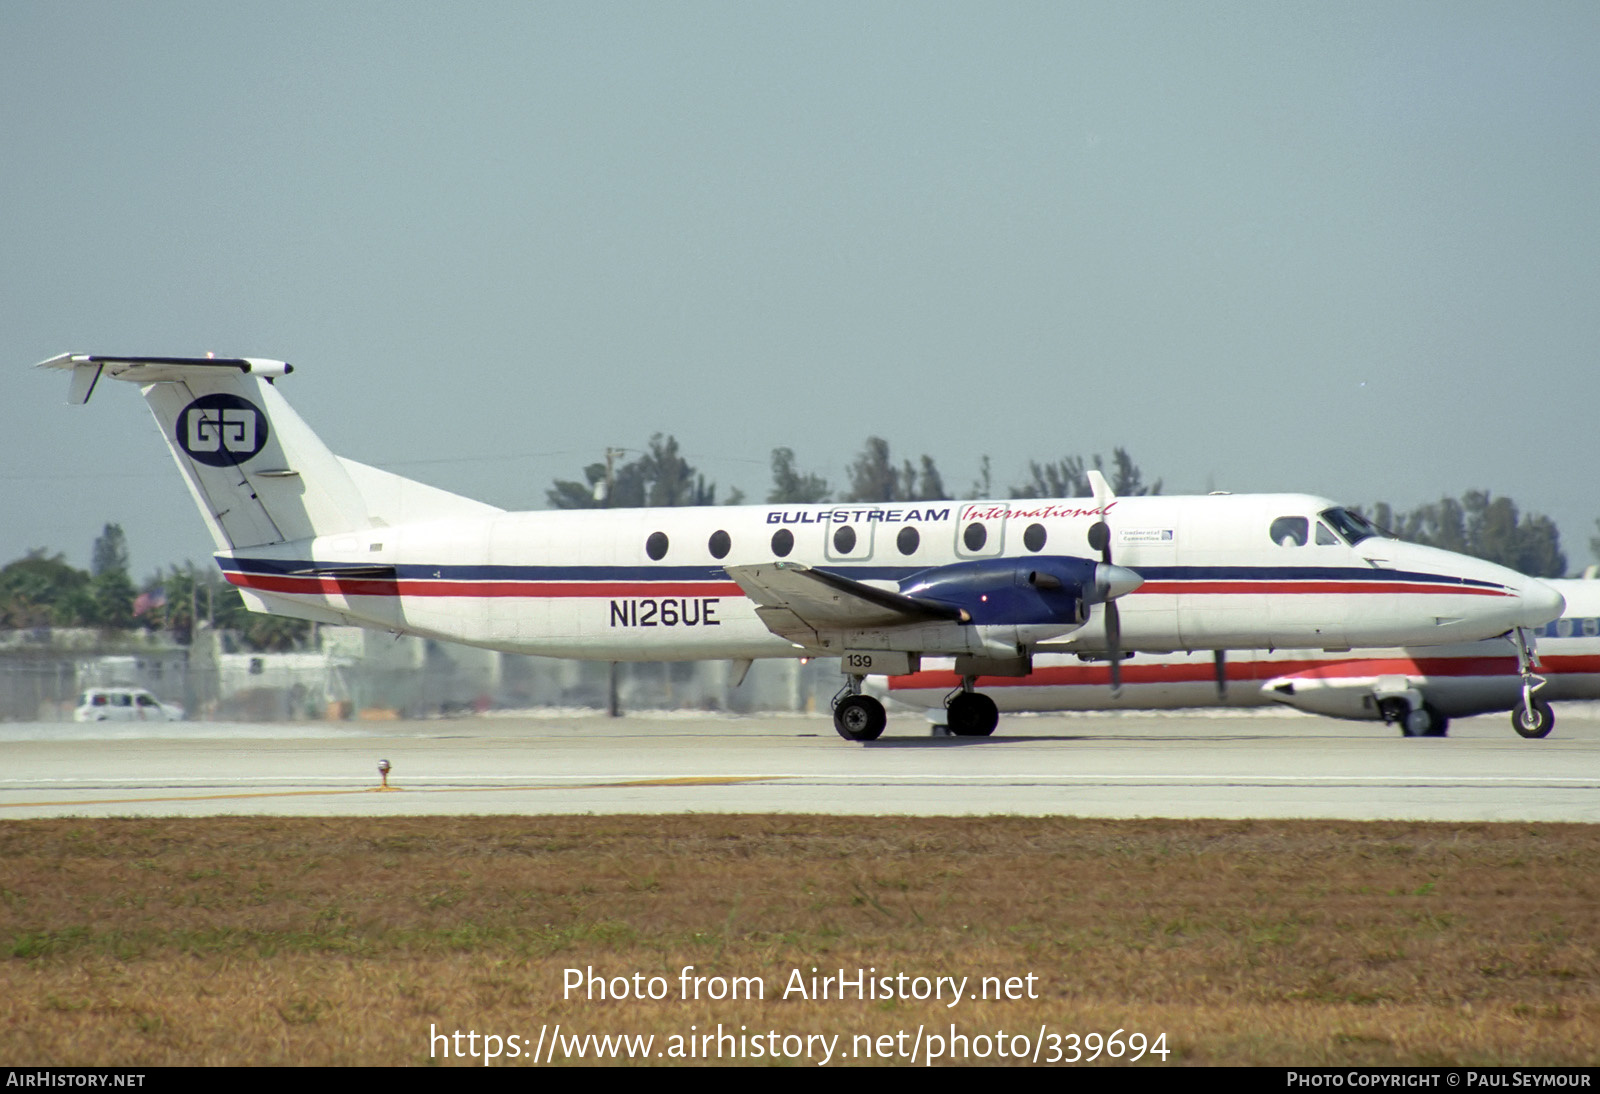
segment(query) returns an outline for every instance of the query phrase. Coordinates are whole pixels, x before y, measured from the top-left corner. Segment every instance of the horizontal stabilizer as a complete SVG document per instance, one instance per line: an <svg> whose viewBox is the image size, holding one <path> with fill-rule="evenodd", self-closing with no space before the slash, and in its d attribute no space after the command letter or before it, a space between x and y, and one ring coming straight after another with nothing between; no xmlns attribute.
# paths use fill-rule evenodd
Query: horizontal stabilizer
<svg viewBox="0 0 1600 1094"><path fill-rule="evenodd" d="M227 372L273 377L283 376L293 371L293 366L281 361L255 358L241 358L121 356L79 354L62 354L39 363L37 367L67 370L73 373L68 402L77 405L86 404L100 378L107 377L141 384L182 381Z"/></svg>

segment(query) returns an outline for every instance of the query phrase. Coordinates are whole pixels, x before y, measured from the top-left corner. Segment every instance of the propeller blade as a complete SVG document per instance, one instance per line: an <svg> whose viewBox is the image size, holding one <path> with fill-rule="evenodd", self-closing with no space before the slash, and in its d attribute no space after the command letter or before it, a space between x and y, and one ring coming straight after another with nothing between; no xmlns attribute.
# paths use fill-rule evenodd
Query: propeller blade
<svg viewBox="0 0 1600 1094"><path fill-rule="evenodd" d="M1121 659L1120 636L1120 615L1115 599L1105 603L1105 625L1110 668L1111 694L1114 699L1120 697L1121 681L1120 667Z"/></svg>
<svg viewBox="0 0 1600 1094"><path fill-rule="evenodd" d="M1226 650L1219 649L1214 652L1214 664L1217 692L1219 700L1225 701L1227 692L1226 658Z"/></svg>
<svg viewBox="0 0 1600 1094"><path fill-rule="evenodd" d="M1119 697L1121 688L1121 647L1120 614L1115 597L1137 587L1143 580L1135 573L1118 568L1113 572L1113 559L1111 547L1111 534L1108 523L1102 519L1091 526L1087 532L1089 546L1100 553L1102 562L1107 569L1107 598L1104 604L1104 618L1107 648L1110 664L1111 692L1113 698ZM1089 469L1086 474L1096 506L1104 514L1114 498L1110 485L1098 469Z"/></svg>
<svg viewBox="0 0 1600 1094"><path fill-rule="evenodd" d="M1091 549L1101 552L1102 561L1108 564L1112 563L1109 526L1103 521L1099 521L1090 527L1087 534L1088 542Z"/></svg>

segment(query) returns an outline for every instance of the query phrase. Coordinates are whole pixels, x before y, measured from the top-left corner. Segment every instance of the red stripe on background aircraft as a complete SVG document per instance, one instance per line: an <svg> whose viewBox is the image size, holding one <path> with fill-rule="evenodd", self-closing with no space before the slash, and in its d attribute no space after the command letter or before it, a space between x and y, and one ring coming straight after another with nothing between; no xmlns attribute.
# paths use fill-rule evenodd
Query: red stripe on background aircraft
<svg viewBox="0 0 1600 1094"><path fill-rule="evenodd" d="M1332 653L1317 650L1233 651L1226 656L1221 679L1211 655L1136 656L1122 667L1120 695L1113 696L1108 667L1059 656L1037 658L1034 671L1026 677L978 680L1004 712L1288 706L1331 717L1395 724L1405 736L1445 736L1451 718L1510 710L1512 727L1525 738L1547 737L1555 722L1551 701L1600 700L1600 580L1551 580L1547 583L1565 597L1565 613L1537 632L1539 683L1531 707L1525 707L1516 646L1509 636L1453 646ZM951 669L932 668L888 680L888 695L908 705L936 710L960 680Z"/></svg>
<svg viewBox="0 0 1600 1094"><path fill-rule="evenodd" d="M946 705L951 724L973 734L993 731L996 703L974 687L979 677L1024 677L1037 653L1066 652L1106 658L1113 683L1126 651L1219 650L1293 646L1329 649L1462 642L1541 626L1561 613L1562 596L1541 582L1479 560L1386 538L1356 514L1326 499L1303 494L1116 497L1096 471L1093 499L508 512L333 455L282 398L272 382L293 371L284 362L256 359L60 355L39 366L71 372L70 402L85 403L104 377L139 383L215 543L217 562L253 610L531 654L615 661L730 659L746 669L755 658L838 656L846 681L833 708L835 729L848 740L874 740L886 725L883 705L861 688L865 676L914 672L923 656L952 656L962 684Z"/></svg>

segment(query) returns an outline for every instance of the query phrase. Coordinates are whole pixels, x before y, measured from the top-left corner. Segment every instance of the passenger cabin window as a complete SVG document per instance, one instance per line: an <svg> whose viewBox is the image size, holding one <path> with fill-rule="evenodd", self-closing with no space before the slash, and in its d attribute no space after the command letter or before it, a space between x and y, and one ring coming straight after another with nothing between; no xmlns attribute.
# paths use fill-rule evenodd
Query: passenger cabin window
<svg viewBox="0 0 1600 1094"><path fill-rule="evenodd" d="M1286 547L1303 546L1308 542L1309 524L1308 518L1296 516L1284 516L1273 521L1270 527L1269 535L1273 542Z"/></svg>
<svg viewBox="0 0 1600 1094"><path fill-rule="evenodd" d="M874 552L874 534L878 526L874 521L857 525L844 524L833 527L824 542L824 554L829 561L863 561L872 557Z"/></svg>

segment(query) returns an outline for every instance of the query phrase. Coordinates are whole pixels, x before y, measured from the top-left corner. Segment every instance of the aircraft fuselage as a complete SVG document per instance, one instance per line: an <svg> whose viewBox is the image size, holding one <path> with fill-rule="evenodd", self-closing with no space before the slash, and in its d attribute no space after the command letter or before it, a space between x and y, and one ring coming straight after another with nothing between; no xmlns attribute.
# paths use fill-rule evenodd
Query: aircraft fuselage
<svg viewBox="0 0 1600 1094"><path fill-rule="evenodd" d="M1391 539L1285 545L1268 538L1271 525L1287 516L1315 523L1334 503L1307 494L1121 498L1097 508L1091 501L934 502L532 512L432 521L218 554L227 578L271 609L524 653L608 660L795 657L796 645L770 631L724 566L783 558L889 588L922 571L980 558L1012 558L1020 568L1044 556L1096 557L1086 540L1093 523L1109 524L1116 564L1138 571L1145 584L1120 598L1123 647L1132 651L1254 647L1337 648L1470 641L1502 632L1526 620L1526 591L1538 584L1497 566ZM833 635L833 645L812 654L864 647L937 651L964 627L946 622L919 636L898 628ZM1062 628L1053 643L1090 651L1104 647L1094 613L1082 627Z"/></svg>

